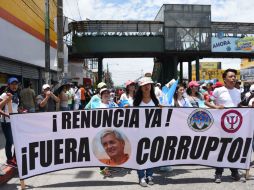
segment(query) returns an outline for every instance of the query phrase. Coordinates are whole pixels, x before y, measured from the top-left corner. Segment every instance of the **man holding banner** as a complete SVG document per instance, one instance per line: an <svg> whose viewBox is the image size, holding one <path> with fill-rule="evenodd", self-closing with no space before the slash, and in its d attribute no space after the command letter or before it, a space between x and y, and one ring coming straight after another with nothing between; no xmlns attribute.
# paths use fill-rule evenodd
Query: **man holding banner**
<svg viewBox="0 0 254 190"><path fill-rule="evenodd" d="M239 90L235 88L236 78L237 71L233 69L228 69L226 70L225 70L222 76L223 79L225 84L223 87L217 88L214 90L213 95L215 98L215 105L214 105L207 101L206 105L212 108L218 109L222 109L232 107L238 107L240 106L241 98L241 94ZM221 179L224 168L220 168L218 167L216 168L215 177L215 183L221 183ZM232 168L230 168L231 172L231 176L234 180L239 181L241 177L239 174L238 169Z"/></svg>

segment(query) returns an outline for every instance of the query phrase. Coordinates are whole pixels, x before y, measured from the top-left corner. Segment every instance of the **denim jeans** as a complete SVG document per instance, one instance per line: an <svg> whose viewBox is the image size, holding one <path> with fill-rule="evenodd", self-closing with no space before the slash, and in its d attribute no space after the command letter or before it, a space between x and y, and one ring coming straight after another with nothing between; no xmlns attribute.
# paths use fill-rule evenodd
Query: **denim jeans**
<svg viewBox="0 0 254 190"><path fill-rule="evenodd" d="M27 111L30 113L35 113L35 108L31 108Z"/></svg>
<svg viewBox="0 0 254 190"><path fill-rule="evenodd" d="M254 135L253 137L252 146L254 152Z"/></svg>
<svg viewBox="0 0 254 190"><path fill-rule="evenodd" d="M12 149L13 141L11 126L12 125L8 122L2 122L1 124L3 133L5 137L6 141L5 147L5 151L7 159L8 160L12 159L13 157Z"/></svg>
<svg viewBox="0 0 254 190"><path fill-rule="evenodd" d="M139 179L150 176L151 178L153 174L153 169L151 168L149 169L141 170L137 170L138 177Z"/></svg>

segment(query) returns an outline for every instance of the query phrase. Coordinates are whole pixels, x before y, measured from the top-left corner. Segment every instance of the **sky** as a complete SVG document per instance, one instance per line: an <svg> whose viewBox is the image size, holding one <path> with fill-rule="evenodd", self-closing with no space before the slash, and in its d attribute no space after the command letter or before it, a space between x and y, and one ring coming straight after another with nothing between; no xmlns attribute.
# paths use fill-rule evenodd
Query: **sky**
<svg viewBox="0 0 254 190"><path fill-rule="evenodd" d="M238 22L247 22L254 23L254 13L253 9L254 5L254 0L63 0L64 4L64 15L76 21L88 19L93 20L141 20L154 20L154 19L160 8L164 4L194 4L211 5L211 21ZM147 72L152 72L153 66L153 59L149 58L140 59L104 59L103 62L104 70L108 63L109 69L112 73L112 77L115 85L119 85L124 84L125 81L130 80L134 80ZM222 69L231 68L240 69L240 59L202 59L199 61L222 61ZM184 74L187 75L187 64L184 64Z"/></svg>

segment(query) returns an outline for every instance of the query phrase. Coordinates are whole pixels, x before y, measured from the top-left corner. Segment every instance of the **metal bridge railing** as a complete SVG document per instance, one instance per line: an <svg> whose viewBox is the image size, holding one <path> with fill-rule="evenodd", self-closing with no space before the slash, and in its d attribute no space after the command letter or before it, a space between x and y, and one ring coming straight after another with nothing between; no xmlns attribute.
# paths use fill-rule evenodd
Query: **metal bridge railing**
<svg viewBox="0 0 254 190"><path fill-rule="evenodd" d="M163 26L163 22L155 21L128 21L106 20L104 21L87 21L73 22L69 24L69 29L74 35L89 36L163 36L164 34Z"/></svg>

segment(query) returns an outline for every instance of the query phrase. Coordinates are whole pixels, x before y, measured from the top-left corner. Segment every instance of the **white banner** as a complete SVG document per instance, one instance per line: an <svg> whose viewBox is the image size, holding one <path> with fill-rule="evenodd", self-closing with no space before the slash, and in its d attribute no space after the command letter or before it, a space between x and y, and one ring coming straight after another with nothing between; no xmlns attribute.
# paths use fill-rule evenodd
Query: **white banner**
<svg viewBox="0 0 254 190"><path fill-rule="evenodd" d="M250 163L253 132L253 109L248 108L216 110L215 109L175 108L166 107L164 108L147 107L145 108L125 108L86 110L79 111L21 114L11 115L11 122L20 179L25 179L36 175L69 168L99 166L106 166L121 167L135 169L142 169L169 165L194 164L218 167L226 167L248 169Z"/></svg>

